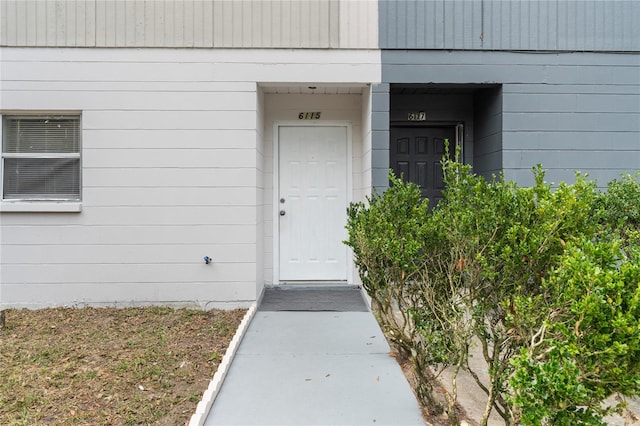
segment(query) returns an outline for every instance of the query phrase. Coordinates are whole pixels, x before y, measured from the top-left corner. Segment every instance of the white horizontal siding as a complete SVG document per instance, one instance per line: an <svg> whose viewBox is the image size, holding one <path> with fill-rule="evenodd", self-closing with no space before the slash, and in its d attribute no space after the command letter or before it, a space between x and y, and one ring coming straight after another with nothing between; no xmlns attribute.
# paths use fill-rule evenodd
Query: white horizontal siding
<svg viewBox="0 0 640 426"><path fill-rule="evenodd" d="M377 48L377 1L327 0L120 0L3 0L0 4L0 44L6 46L103 47L149 47L252 48Z"/></svg>
<svg viewBox="0 0 640 426"><path fill-rule="evenodd" d="M263 230L271 227L263 225L263 189L273 184L263 179L265 164L273 160L270 152L264 152L257 88L259 83L276 84L302 80L320 84L335 82L361 84L380 79L380 52L363 50L305 51L146 49L83 49L3 48L0 63L1 79L0 112L40 111L79 112L82 118L82 211L78 213L0 213L0 264L2 275L2 303L36 307L57 304L121 302L144 303L205 303L255 300L263 275ZM335 97L325 117L338 119L351 108ZM306 104L291 105L288 113L297 120L296 110ZM213 264L205 266L203 256L212 256Z"/></svg>
<svg viewBox="0 0 640 426"><path fill-rule="evenodd" d="M167 206L160 209L154 206L129 206L117 205L115 206L94 206L89 209L85 208L73 223L74 226L92 226L98 224L102 226L172 226L212 226L212 217L216 218L216 225L252 225L256 223L256 209L251 206ZM43 226L42 215L22 213L11 218L11 226L21 226L24 231L29 227ZM65 215L47 215L46 225L53 225L64 226L70 224L69 217ZM21 239L8 241L13 244L21 244ZM182 244L191 244L186 239Z"/></svg>
<svg viewBox="0 0 640 426"><path fill-rule="evenodd" d="M322 81L340 83L345 82L362 81L360 64L354 64L345 58L345 62L328 62L308 63L304 62L282 63L272 63L262 69L257 76L254 63L250 60L246 62L228 63L190 64L140 63L133 66L130 62L114 63L97 63L81 62L74 66L70 66L66 63L41 63L49 69L48 78L52 81L95 81L95 75L105 73L104 80L108 81L118 79L120 75L125 75L132 81L148 81L169 82L182 81L186 79L203 80L217 79L221 81L257 81L280 82L295 82ZM36 81L42 77L40 72L28 64L15 64L11 62L6 62L4 72L10 75L18 73L23 74L21 79ZM343 69L336 75L336 65L342 65ZM285 80L282 76L287 76L293 80ZM331 58L335 61L344 58ZM292 73L292 67L296 72ZM189 76L185 77L186 72Z"/></svg>
<svg viewBox="0 0 640 426"><path fill-rule="evenodd" d="M187 85L194 89L199 81L206 88L212 81L219 85L224 82L245 85L252 82L289 83L303 82L334 83L376 82L380 80L380 52L368 50L269 50L265 49L227 50L142 49L47 49L43 48L21 49L4 48L2 52L3 81L13 84L14 80L23 82L12 90L24 90L26 82L37 84L50 81L55 84L68 83L72 89L81 83L85 89L94 82L97 88L105 84L129 84L141 81L141 88L150 85L162 91L176 86Z"/></svg>
<svg viewBox="0 0 640 426"><path fill-rule="evenodd" d="M21 284L6 284L3 289L3 295L14 299L27 301L23 306L36 309L46 307L63 305L81 306L85 305L96 306L111 306L122 307L166 304L172 306L179 306L208 309L215 308L224 308L249 307L255 297L255 281L231 281L223 283L197 282L180 284L180 292L184 297L185 302L177 303L171 298L175 291L176 283L138 283L134 285L122 283L111 283L107 285L98 285L94 283L77 283L67 284L72 297L60 292L57 286L42 284L35 284L28 286ZM218 296L215 302L201 299L201 294L214 293ZM148 297L151 293L154 297L155 302L149 302ZM112 299L113 294L121 295L120 299ZM33 298L34 293L39 295L38 299Z"/></svg>
<svg viewBox="0 0 640 426"><path fill-rule="evenodd" d="M216 245L212 244L205 245L187 244L182 245L181 250L173 250L171 245L145 245L71 245L62 250L56 250L54 245L15 245L3 252L3 263L8 264L28 264L37 265L44 259L50 264L87 264L114 263L116 258L118 263L127 264L187 264L200 263L202 253L205 253L214 259L216 263L252 263L256 261L255 253L247 245L235 244Z"/></svg>
<svg viewBox="0 0 640 426"><path fill-rule="evenodd" d="M169 103L173 104L175 110L182 111L250 111L255 110L255 94L250 92L206 92L194 91L190 92L174 91L145 91L139 90L119 91L115 90L70 92L65 90L46 90L48 96L43 100L42 91L34 89L30 92L22 91L15 91L5 88L4 93L5 102L13 104L17 108L30 108L34 105L40 104L43 109L52 109L54 104L58 109L77 109L82 106L90 104L92 108L85 111L96 110L102 111L106 110L129 111L143 110L148 111L157 111L162 110L163 106ZM123 99L128 98L132 91L139 95L127 101L126 105L123 105Z"/></svg>
<svg viewBox="0 0 640 426"><path fill-rule="evenodd" d="M83 117L83 123L85 128L93 130L127 129L161 129L165 130L192 129L212 130L221 129L255 129L255 111L195 111L173 110L171 105L167 109L162 110L148 111L104 110L97 113L93 110L87 110Z"/></svg>
<svg viewBox="0 0 640 426"><path fill-rule="evenodd" d="M103 168L97 167L83 169L83 188L100 187L124 188L133 187L143 188L150 187L172 187L176 188L193 187L217 187L238 188L244 185L248 187L256 187L246 181L246 174L251 172L251 169L243 168L213 167L209 166L201 167L185 166L180 168L173 165L169 167L140 167L134 168L116 167L112 166Z"/></svg>
<svg viewBox="0 0 640 426"><path fill-rule="evenodd" d="M141 263L131 264L102 262L91 264L83 264L81 268L72 258L66 264L38 263L38 267L32 267L28 264L3 264L3 285L37 282L41 279L42 273L46 274L49 284L64 284L83 283L110 284L108 277L117 277L124 276L131 277L133 282L140 283L173 283L206 282L250 281L255 279L255 270L250 264L225 262L215 265L205 265L200 256L190 263ZM68 268L75 265L74 274L69 274ZM116 280L112 282L121 282L121 280Z"/></svg>
<svg viewBox="0 0 640 426"><path fill-rule="evenodd" d="M83 160L85 168L100 167L164 167L168 168L175 167L194 167L198 168L211 167L250 168L256 166L255 158L246 158L254 151L249 149L200 149L143 149L130 148L124 149L104 149L96 150L86 147L89 143L85 141L85 148L83 152ZM180 143L176 137L176 144Z"/></svg>
<svg viewBox="0 0 640 426"><path fill-rule="evenodd" d="M207 224L152 225L140 223L121 225L102 225L96 224L78 225L69 221L63 225L11 225L7 214L3 214L3 227L2 232L3 250L8 249L14 244L55 245L62 249L65 245L112 244L159 244L163 245L204 244L212 243L219 244L255 244L256 236L253 227L243 224L235 225L223 223L215 224L215 218L211 218ZM126 281L126 276L120 276L106 281ZM46 276L41 275L38 282L48 282ZM47 259L39 259L43 262Z"/></svg>
<svg viewBox="0 0 640 426"><path fill-rule="evenodd" d="M209 187L141 187L135 188L123 187L111 188L94 187L86 191L83 197L83 206L89 207L94 206L154 206L158 207L171 206L222 206L226 205L241 206L246 205L255 206L255 187L223 187L211 186ZM255 173L248 175L255 180Z"/></svg>
<svg viewBox="0 0 640 426"><path fill-rule="evenodd" d="M103 149L160 149L253 149L256 145L254 129L174 129L169 132L163 129L84 129L83 138L91 141L91 148L96 150Z"/></svg>
<svg viewBox="0 0 640 426"><path fill-rule="evenodd" d="M278 66L332 64L358 65L380 63L379 54L365 50L340 50L244 49L129 49L90 48L82 49L54 49L40 48L28 49L8 48L3 51L3 62L18 60L26 64L32 63L41 64L50 62L61 64L72 62L76 69L88 63L101 63L105 66L100 75L101 79L93 78L87 79L97 84L105 82L123 82L132 81L131 76L144 75L144 82L158 81L156 73L145 74L137 67L119 68L124 73L113 75L109 67L121 64L137 64L140 68L145 64L155 65L155 71L162 71L157 65L164 64L187 74L174 73L173 75L180 78L175 81L194 84L201 81L194 78L204 74L195 74L199 69L193 65L201 64L207 66L231 64L240 65L245 63ZM235 78L233 74L207 75L201 83L222 85L228 80L246 84L251 81ZM296 75L295 69L281 76L281 82L291 82ZM253 75L258 77L265 69L253 69ZM327 82L332 80L322 79L309 79L305 81ZM256 78L252 81L280 81L276 80ZM352 80L342 80L343 84ZM74 72L73 67L68 70ZM150 68L141 68L147 71Z"/></svg>
<svg viewBox="0 0 640 426"><path fill-rule="evenodd" d="M52 80L38 81L31 80L28 88L42 92L80 92L91 91L95 93L124 92L149 93L167 92L182 93L196 92L201 93L246 92L253 92L256 84L251 82L213 81L150 81L146 80L138 81L124 81L120 80L112 81L56 81ZM3 78L3 89L9 92L24 90L24 80L10 80ZM30 61L24 61L26 68Z"/></svg>

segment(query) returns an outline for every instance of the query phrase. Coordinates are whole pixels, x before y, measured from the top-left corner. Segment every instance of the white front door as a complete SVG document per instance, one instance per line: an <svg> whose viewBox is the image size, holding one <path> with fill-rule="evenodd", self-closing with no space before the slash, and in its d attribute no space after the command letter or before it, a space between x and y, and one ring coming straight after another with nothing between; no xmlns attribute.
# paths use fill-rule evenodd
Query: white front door
<svg viewBox="0 0 640 426"><path fill-rule="evenodd" d="M278 131L279 143L279 194L277 199L279 228L279 271L280 281L343 281L347 279L347 247L341 242L346 239L347 176L348 128L344 126L280 126Z"/></svg>

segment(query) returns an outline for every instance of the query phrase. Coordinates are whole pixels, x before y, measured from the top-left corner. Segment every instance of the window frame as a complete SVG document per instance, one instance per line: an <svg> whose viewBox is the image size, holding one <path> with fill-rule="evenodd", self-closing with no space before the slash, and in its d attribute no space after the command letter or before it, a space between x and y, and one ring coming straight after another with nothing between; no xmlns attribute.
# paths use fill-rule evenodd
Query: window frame
<svg viewBox="0 0 640 426"><path fill-rule="evenodd" d="M82 196L83 192L82 177L82 138L83 134L82 115L80 111L0 111L0 167L0 212L80 212L82 208ZM8 158L51 159L62 159L67 158L78 159L79 167L77 179L79 187L77 198L41 198L37 197L13 198L4 199L4 183L5 161ZM77 120L78 142L78 152L63 152L57 153L53 152L39 153L17 153L5 152L4 133L5 122L6 118L11 119L73 119Z"/></svg>

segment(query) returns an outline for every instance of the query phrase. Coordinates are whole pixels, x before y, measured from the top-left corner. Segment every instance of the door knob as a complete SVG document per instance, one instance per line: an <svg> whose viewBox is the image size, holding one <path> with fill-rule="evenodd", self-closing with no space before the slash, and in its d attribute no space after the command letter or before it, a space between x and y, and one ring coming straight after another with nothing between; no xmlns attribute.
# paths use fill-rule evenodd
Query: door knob
<svg viewBox="0 0 640 426"><path fill-rule="evenodd" d="M286 214L284 210L280 210L279 214L281 215L279 216L285 216L285 214Z"/></svg>

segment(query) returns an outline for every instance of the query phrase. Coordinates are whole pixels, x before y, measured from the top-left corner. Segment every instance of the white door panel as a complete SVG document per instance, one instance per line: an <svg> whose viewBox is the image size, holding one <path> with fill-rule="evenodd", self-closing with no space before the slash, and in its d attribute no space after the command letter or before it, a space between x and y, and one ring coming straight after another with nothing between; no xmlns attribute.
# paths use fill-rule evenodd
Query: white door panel
<svg viewBox="0 0 640 426"><path fill-rule="evenodd" d="M345 232L347 197L347 126L280 126L279 131L279 187L278 208L283 214L279 215L279 268L281 281L346 280L347 270L347 247L341 242L347 237Z"/></svg>

